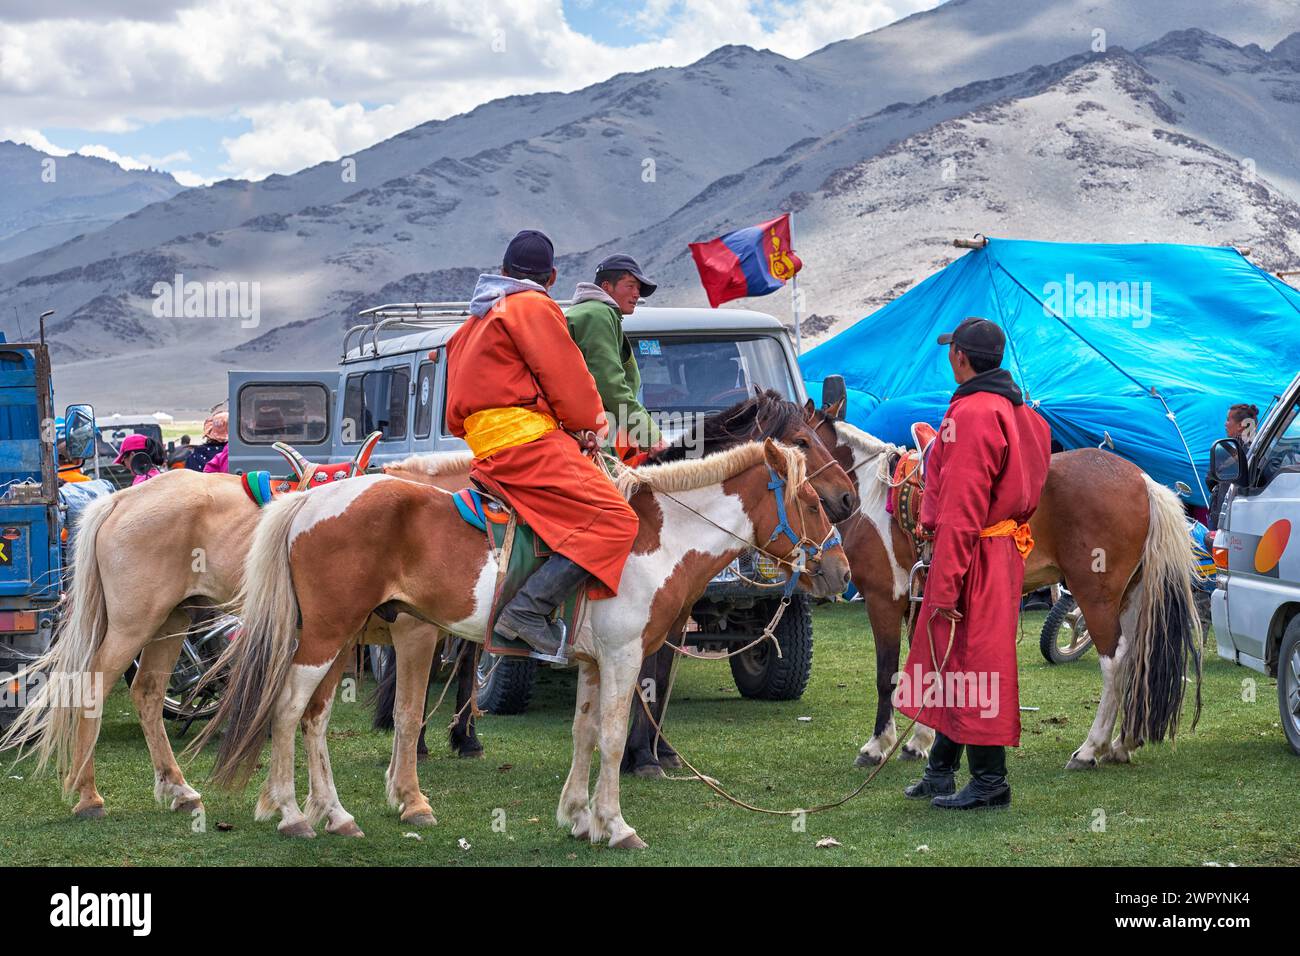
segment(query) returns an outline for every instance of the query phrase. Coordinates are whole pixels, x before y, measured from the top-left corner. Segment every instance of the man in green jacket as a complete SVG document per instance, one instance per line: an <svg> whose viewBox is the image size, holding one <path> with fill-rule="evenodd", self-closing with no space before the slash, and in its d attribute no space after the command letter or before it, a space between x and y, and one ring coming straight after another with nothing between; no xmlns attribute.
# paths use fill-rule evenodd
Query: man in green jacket
<svg viewBox="0 0 1300 956"><path fill-rule="evenodd" d="M647 279L634 259L628 255L616 254L606 258L597 267L595 281L578 283L573 297L574 303L566 313L570 333L584 355L590 373L594 379L610 424L610 435L617 454L627 462L641 453L662 447L663 441L659 429L638 397L641 381L635 354L622 328L622 317L633 313L639 298L649 298L657 287Z"/></svg>

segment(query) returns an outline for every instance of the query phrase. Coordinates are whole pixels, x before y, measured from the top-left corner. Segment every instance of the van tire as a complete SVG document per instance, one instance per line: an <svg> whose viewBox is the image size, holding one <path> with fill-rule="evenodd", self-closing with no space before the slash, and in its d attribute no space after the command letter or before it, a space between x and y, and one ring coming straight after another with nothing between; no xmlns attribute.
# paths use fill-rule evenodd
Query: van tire
<svg viewBox="0 0 1300 956"><path fill-rule="evenodd" d="M1287 740L1294 753L1300 756L1300 615L1292 617L1284 633L1279 650L1277 675L1280 721Z"/></svg>
<svg viewBox="0 0 1300 956"><path fill-rule="evenodd" d="M741 695L751 699L776 700L796 700L801 698L810 676L813 652L812 607L810 599L802 593L795 593L773 633L782 651L779 658L768 640L730 659L733 678ZM777 602L769 602L763 608L765 620L775 613Z"/></svg>

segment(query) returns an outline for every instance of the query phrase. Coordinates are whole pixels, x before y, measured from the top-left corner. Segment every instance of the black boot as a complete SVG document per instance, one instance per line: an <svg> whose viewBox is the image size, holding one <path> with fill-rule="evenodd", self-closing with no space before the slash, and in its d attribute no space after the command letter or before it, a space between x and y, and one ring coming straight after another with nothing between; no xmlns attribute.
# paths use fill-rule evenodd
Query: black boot
<svg viewBox="0 0 1300 956"><path fill-rule="evenodd" d="M522 640L544 657L558 659L564 657L563 628L550 620L550 616L572 591L588 577L588 571L562 555L554 554L540 567L530 575L519 591L502 611L493 631L502 638Z"/></svg>
<svg viewBox="0 0 1300 956"><path fill-rule="evenodd" d="M982 746L968 745L967 749L972 779L960 792L952 796L939 796L932 801L932 805L939 808L965 810L1009 806L1011 801L1011 790L1007 780L1005 750L1003 746Z"/></svg>
<svg viewBox="0 0 1300 956"><path fill-rule="evenodd" d="M907 798L929 798L956 793L954 773L959 769L963 745L952 740L941 733L936 732L930 751L929 758L921 779L905 788L903 792Z"/></svg>

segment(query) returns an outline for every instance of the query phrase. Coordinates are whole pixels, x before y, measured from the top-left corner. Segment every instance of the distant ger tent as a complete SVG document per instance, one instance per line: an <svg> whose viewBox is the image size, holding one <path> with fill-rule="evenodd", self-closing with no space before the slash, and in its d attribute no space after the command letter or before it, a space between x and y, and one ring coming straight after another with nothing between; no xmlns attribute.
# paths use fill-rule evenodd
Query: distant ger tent
<svg viewBox="0 0 1300 956"><path fill-rule="evenodd" d="M1239 402L1255 403L1263 413L1300 369L1300 292L1250 263L1235 249L1165 244L1086 245L991 239L892 302L806 354L800 363L815 397L826 374L843 374L848 388L848 420L885 440L904 443L912 421L940 421L954 387L945 349L934 344L937 336L973 314L1001 324L1009 340L1004 363L1051 426L1054 438L1066 449L1100 445L1109 434L1116 453L1135 462L1162 483L1186 482L1196 503L1205 504L1204 480L1211 442L1222 436L1227 406Z"/></svg>

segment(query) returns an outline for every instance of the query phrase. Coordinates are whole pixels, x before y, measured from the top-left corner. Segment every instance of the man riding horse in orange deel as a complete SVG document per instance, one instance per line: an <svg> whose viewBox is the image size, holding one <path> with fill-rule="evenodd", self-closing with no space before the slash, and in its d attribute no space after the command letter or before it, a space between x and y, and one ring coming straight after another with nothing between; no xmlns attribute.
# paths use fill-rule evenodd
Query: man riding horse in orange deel
<svg viewBox="0 0 1300 956"><path fill-rule="evenodd" d="M549 619L557 607L590 575L597 580L590 597L614 595L638 530L637 516L601 468L588 455L608 428L601 399L583 356L571 336L563 313L547 292L556 280L553 243L540 231L521 230L505 250L500 275L480 275L470 307L471 318L448 340L447 423L452 433L466 440L474 457L470 478L508 503L554 553L527 581L498 617L494 632L503 638L523 640L543 657L564 660L563 629Z"/></svg>

